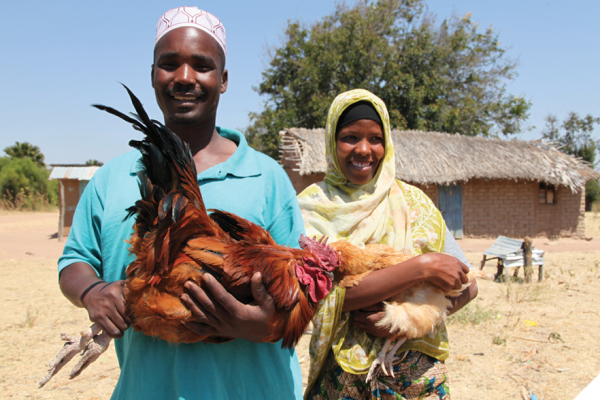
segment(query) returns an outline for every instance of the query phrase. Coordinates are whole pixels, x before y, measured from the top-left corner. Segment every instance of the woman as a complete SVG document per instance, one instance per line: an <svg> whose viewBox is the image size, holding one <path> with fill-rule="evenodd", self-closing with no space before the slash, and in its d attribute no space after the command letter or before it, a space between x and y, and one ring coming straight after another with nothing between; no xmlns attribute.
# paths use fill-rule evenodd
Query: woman
<svg viewBox="0 0 600 400"><path fill-rule="evenodd" d="M407 352L404 358L394 361L395 379L376 372L377 377L367 383L366 375L381 348L387 333L375 328L374 322L382 317L380 302L422 281L429 281L446 291L466 283L467 261L449 233L441 215L427 196L418 189L395 179L395 162L387 109L380 99L366 90L357 89L340 94L331 105L327 120L327 172L324 182L309 186L298 197L302 211L307 235L326 235L333 241L345 239L360 247L370 243L388 244L398 250L409 251L416 256L403 263L368 274L357 286L346 289L336 287L322 303L313 321L314 326L310 349L311 367L305 399L367 398L416 398L449 399L444 360L448 357L448 339L445 327L441 326L425 337L408 341L399 349L398 354ZM473 284L460 297L453 299L453 311L457 310L477 295L477 287ZM463 262L447 254L439 254L443 251L461 257Z"/></svg>

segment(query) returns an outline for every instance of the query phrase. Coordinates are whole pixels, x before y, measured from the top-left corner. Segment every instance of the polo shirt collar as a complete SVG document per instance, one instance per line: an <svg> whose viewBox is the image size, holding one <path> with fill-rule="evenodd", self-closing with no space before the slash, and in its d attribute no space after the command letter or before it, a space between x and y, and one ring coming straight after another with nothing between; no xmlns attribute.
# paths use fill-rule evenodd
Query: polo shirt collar
<svg viewBox="0 0 600 400"><path fill-rule="evenodd" d="M245 137L241 132L231 129L216 127L218 133L222 136L237 143L237 148L231 157L224 162L218 164L198 174L198 180L211 179L225 179L227 175L243 178L244 177L258 176L261 174L255 154L248 145ZM134 175L142 169L141 161L141 157L133 162L130 169L130 173Z"/></svg>

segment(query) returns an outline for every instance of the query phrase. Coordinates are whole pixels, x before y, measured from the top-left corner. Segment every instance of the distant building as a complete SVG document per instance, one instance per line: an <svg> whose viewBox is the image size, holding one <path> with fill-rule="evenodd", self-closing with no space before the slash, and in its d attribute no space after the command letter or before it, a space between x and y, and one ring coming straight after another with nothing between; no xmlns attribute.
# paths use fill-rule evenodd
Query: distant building
<svg viewBox="0 0 600 400"><path fill-rule="evenodd" d="M495 237L499 235L520 238L527 236L570 237L581 238L585 237L585 183L592 179L598 179L600 175L580 159L563 154L550 144L534 141L502 140L432 132L393 130L392 135L395 150L396 178L422 189L440 209L454 237ZM289 128L281 131L281 164L287 172L297 192L316 182L322 181L326 170L324 129Z"/></svg>
<svg viewBox="0 0 600 400"><path fill-rule="evenodd" d="M74 212L82 193L92 177L100 167L98 166L90 166L73 164L67 165L51 165L52 169L49 180L59 180L59 204L60 214L58 232L58 240L61 241L64 235L68 235L72 225Z"/></svg>

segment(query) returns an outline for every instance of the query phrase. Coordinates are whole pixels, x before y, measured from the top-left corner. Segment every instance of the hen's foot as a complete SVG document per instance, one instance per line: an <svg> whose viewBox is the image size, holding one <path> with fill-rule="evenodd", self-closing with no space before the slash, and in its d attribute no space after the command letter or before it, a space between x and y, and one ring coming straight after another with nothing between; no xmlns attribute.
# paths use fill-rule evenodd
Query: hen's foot
<svg viewBox="0 0 600 400"><path fill-rule="evenodd" d="M383 347L380 352L379 351L378 356L374 361L371 366L366 379L366 382L369 382L373 377L375 371L379 365L387 376L388 375L385 369L385 359L387 354L387 350L391 342L389 338L385 342Z"/></svg>
<svg viewBox="0 0 600 400"><path fill-rule="evenodd" d="M109 337L103 333L98 335L101 329L98 325L94 324L91 327L81 332L81 338L76 338L63 333L61 335L61 339L65 342L64 347L60 350L56 356L49 364L49 370L45 377L40 380L38 388L42 387L55 375L78 353L83 351L82 359L71 372L70 377L72 378L78 375L83 369L97 358L107 348L110 341ZM97 350L102 350L96 356Z"/></svg>
<svg viewBox="0 0 600 400"><path fill-rule="evenodd" d="M366 379L366 382L368 382L374 377L374 373L378 366L381 366L381 370L385 375L395 377L393 370L393 365L392 365L395 355L398 350L406 340L406 338L401 339L397 340L395 344L392 349L388 351L388 349L392 341L388 338L385 342L384 345L378 355L377 359L372 364ZM404 355L401 360L406 356Z"/></svg>
<svg viewBox="0 0 600 400"><path fill-rule="evenodd" d="M389 374L386 371L384 367L382 371L386 372L386 375L392 375L390 376L395 377L392 364L395 356L399 348L406 342L406 338L402 339L399 339L395 344L392 349L388 352L385 358L385 366L387 366L390 372ZM404 354L400 361L403 360L406 355L407 354Z"/></svg>
<svg viewBox="0 0 600 400"><path fill-rule="evenodd" d="M92 341L88 343L82 353L82 357L78 363L74 366L68 378L72 379L78 376L85 368L98 359L101 354L108 349L111 339L104 331L99 335L95 335Z"/></svg>

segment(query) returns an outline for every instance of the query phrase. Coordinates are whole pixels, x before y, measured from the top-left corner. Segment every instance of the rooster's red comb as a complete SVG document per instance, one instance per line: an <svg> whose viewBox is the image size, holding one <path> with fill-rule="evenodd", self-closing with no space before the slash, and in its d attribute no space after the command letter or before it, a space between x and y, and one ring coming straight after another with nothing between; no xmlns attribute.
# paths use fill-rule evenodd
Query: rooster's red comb
<svg viewBox="0 0 600 400"><path fill-rule="evenodd" d="M310 252L318 261L319 265L327 271L331 272L340 265L340 259L338 254L334 249L327 245L328 237L323 235L319 240L316 240L316 236L310 238L302 234L299 239L299 243L302 249Z"/></svg>

